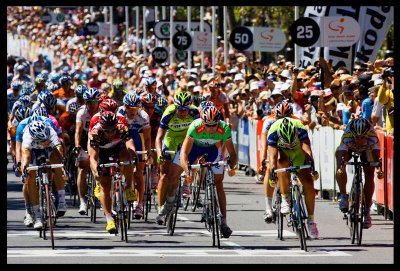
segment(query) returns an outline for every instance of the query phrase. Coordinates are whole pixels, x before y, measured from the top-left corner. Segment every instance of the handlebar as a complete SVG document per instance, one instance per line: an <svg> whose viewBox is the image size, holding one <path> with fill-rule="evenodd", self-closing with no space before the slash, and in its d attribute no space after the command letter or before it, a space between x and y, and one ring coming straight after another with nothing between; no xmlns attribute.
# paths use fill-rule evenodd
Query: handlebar
<svg viewBox="0 0 400 271"><path fill-rule="evenodd" d="M63 168L64 166L64 164L42 164L44 165L36 166L31 166L26 168L27 171L29 171L41 169L48 169L59 168Z"/></svg>
<svg viewBox="0 0 400 271"><path fill-rule="evenodd" d="M113 162L111 163L99 164L100 169L101 168L106 167L117 167L125 165L134 164L136 163L135 160L131 160L131 161Z"/></svg>
<svg viewBox="0 0 400 271"><path fill-rule="evenodd" d="M201 164L190 165L188 166L189 170L192 169L197 169L202 168L213 167L221 165L227 165L227 162L225 161L219 161L214 163L210 162L206 162Z"/></svg>
<svg viewBox="0 0 400 271"><path fill-rule="evenodd" d="M296 166L291 166L291 167L275 169L274 171L275 173L286 172L286 171L289 172L296 172L301 169L307 168L311 168L311 166L309 163L308 165Z"/></svg>

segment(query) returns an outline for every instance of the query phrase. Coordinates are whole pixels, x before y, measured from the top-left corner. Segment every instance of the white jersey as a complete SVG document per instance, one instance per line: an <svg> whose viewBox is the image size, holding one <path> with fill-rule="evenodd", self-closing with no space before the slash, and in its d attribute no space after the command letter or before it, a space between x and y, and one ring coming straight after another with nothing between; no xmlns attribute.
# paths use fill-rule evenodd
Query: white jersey
<svg viewBox="0 0 400 271"><path fill-rule="evenodd" d="M56 132L52 127L48 126L50 129L50 145L45 147L40 143L37 140L33 139L31 135L30 136L29 128L25 128L23 132L22 143L22 148L31 150L32 149L45 149L49 147L56 147L56 146L61 144Z"/></svg>
<svg viewBox="0 0 400 271"><path fill-rule="evenodd" d="M86 135L89 131L89 126L91 118L91 116L87 110L86 106L82 106L78 111L76 115L76 123L82 123L83 125L83 131L85 131Z"/></svg>
<svg viewBox="0 0 400 271"><path fill-rule="evenodd" d="M133 119L129 119L126 113L124 106L120 106L117 111L120 114L126 118L128 125L128 127L130 134L137 132L138 133L142 133L143 129L150 127L149 115L144 111L146 110L139 109L138 113Z"/></svg>

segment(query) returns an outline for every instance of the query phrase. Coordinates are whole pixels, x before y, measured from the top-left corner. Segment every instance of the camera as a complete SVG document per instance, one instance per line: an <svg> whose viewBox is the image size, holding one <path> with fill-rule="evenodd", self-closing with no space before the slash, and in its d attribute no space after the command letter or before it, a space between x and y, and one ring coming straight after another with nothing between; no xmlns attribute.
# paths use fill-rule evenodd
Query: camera
<svg viewBox="0 0 400 271"><path fill-rule="evenodd" d="M385 68L382 75L382 78L393 77L394 75L394 71L392 67L387 67L389 68Z"/></svg>

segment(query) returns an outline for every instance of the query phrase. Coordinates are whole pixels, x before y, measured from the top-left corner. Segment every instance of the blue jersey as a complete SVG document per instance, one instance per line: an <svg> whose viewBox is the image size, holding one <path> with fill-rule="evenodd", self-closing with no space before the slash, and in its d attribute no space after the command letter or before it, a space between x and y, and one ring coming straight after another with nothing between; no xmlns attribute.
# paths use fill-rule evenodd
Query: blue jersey
<svg viewBox="0 0 400 271"><path fill-rule="evenodd" d="M32 122L32 117L28 117L23 120L18 124L16 132L16 142L22 142L22 140L23 132L26 126ZM54 123L48 118L43 116L39 116L37 120L44 121L50 125L56 132L57 130L57 129Z"/></svg>

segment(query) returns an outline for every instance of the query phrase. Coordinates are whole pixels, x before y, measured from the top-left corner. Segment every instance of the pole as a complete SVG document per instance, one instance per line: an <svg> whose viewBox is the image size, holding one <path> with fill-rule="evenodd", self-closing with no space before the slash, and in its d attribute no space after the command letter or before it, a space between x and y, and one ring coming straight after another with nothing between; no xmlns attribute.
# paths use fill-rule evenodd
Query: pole
<svg viewBox="0 0 400 271"><path fill-rule="evenodd" d="M138 56L140 52L139 43L139 6L136 6L136 55Z"/></svg>
<svg viewBox="0 0 400 271"><path fill-rule="evenodd" d="M170 35L170 45L169 43L170 51L170 64L174 63L173 62L173 46L172 41L173 33L172 35L173 30L172 32L173 26L173 6L170 6L170 29L169 27Z"/></svg>
<svg viewBox="0 0 400 271"><path fill-rule="evenodd" d="M187 9L187 15L188 13L187 21L187 25L188 33L191 34L191 6L188 6ZM189 47L188 50L188 57L187 62L188 68L190 71L191 67L191 57L192 57L191 53L191 49Z"/></svg>
<svg viewBox="0 0 400 271"><path fill-rule="evenodd" d="M110 41L112 41L113 35L113 6L109 6L110 12Z"/></svg>
<svg viewBox="0 0 400 271"><path fill-rule="evenodd" d="M214 76L215 74L215 37L215 6L212 6L212 36L211 34L212 42L212 52L211 50L212 58L212 69Z"/></svg>
<svg viewBox="0 0 400 271"><path fill-rule="evenodd" d="M200 31L204 32L204 6L201 6L200 9ZM199 68L203 69L204 67L204 51L201 51L201 67Z"/></svg>
<svg viewBox="0 0 400 271"><path fill-rule="evenodd" d="M223 23L224 41L224 61L225 67L227 64L228 51L227 40L227 7L225 6L223 6Z"/></svg>
<svg viewBox="0 0 400 271"><path fill-rule="evenodd" d="M158 20L158 6L156 6L154 7L155 13L155 22L159 21Z"/></svg>
<svg viewBox="0 0 400 271"><path fill-rule="evenodd" d="M162 20L166 20L166 6L162 6ZM167 46L166 45L166 40L163 40L162 43L163 47Z"/></svg>
<svg viewBox="0 0 400 271"><path fill-rule="evenodd" d="M126 41L128 45L128 39L129 23L129 15L128 6L125 6L125 16L126 32Z"/></svg>
<svg viewBox="0 0 400 271"><path fill-rule="evenodd" d="M104 19L104 23L107 23L108 19L108 15L107 6L104 6L103 9Z"/></svg>
<svg viewBox="0 0 400 271"><path fill-rule="evenodd" d="M143 8L143 19L142 17L143 23L143 32L142 39L143 49L143 53L146 57L147 55L147 28L145 15L146 11L146 7L144 5Z"/></svg>
<svg viewBox="0 0 400 271"><path fill-rule="evenodd" d="M298 48L297 44L294 44L294 64L297 68L298 67L300 66L298 61L298 57L297 52L298 54ZM299 6L295 6L295 22L299 17Z"/></svg>

